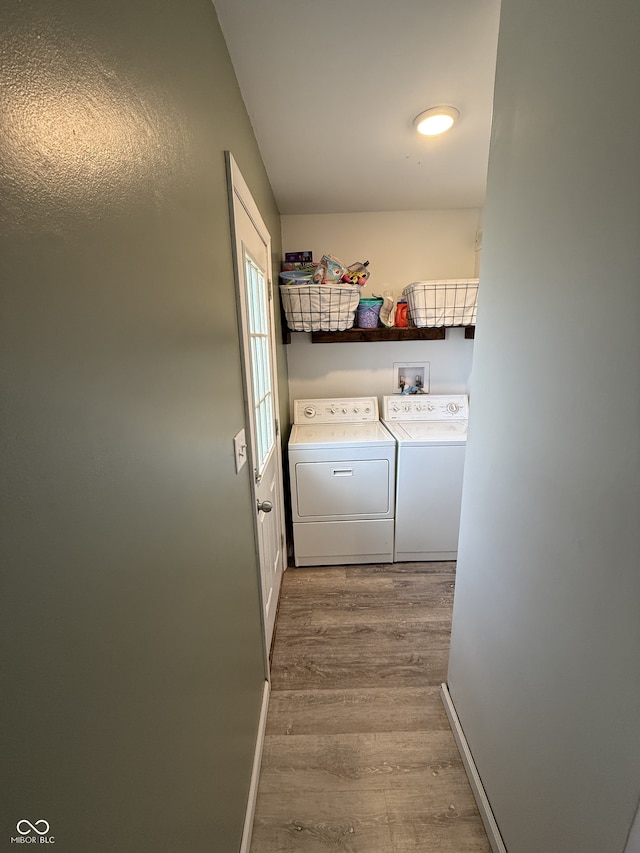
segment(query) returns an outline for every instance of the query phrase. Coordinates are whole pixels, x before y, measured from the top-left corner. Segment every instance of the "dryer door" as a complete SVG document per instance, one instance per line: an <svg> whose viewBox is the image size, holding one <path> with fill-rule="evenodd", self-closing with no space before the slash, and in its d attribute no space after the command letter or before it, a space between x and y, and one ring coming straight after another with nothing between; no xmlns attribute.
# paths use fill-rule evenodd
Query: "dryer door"
<svg viewBox="0 0 640 853"><path fill-rule="evenodd" d="M339 461L299 462L295 463L295 501L294 512L299 520L335 520L349 518L384 516L392 510L392 502L390 485L391 467L388 459Z"/></svg>

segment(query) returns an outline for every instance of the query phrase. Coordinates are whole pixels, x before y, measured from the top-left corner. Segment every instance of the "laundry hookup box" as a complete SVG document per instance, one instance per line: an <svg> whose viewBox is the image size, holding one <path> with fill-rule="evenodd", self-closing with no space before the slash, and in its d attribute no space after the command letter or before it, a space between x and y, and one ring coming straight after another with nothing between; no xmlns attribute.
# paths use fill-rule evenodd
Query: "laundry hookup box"
<svg viewBox="0 0 640 853"><path fill-rule="evenodd" d="M473 326L476 322L478 286L479 279L461 279L422 281L414 282L404 288L402 294L407 302L410 322L417 327L468 326Z"/></svg>

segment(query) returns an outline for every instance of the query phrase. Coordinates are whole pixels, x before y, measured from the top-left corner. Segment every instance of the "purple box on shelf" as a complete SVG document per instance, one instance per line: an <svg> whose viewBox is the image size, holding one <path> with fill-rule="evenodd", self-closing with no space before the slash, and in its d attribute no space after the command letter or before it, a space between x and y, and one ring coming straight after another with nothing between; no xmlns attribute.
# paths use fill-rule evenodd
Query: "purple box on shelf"
<svg viewBox="0 0 640 853"><path fill-rule="evenodd" d="M312 251L301 251L299 252L291 252L285 253L285 262L290 263L313 263Z"/></svg>

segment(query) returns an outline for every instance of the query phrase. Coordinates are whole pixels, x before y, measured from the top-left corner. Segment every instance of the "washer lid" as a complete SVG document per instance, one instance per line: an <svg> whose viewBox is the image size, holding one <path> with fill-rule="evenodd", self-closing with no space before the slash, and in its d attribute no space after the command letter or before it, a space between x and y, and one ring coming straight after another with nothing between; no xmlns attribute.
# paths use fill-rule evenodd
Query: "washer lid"
<svg viewBox="0 0 640 853"><path fill-rule="evenodd" d="M323 449L337 446L360 447L369 447L373 445L395 445L395 440L388 430L378 421L360 423L298 424L293 425L289 441L289 447L312 448Z"/></svg>
<svg viewBox="0 0 640 853"><path fill-rule="evenodd" d="M399 443L424 444L461 444L466 443L467 433L467 421L406 421L387 424L388 428L396 437Z"/></svg>

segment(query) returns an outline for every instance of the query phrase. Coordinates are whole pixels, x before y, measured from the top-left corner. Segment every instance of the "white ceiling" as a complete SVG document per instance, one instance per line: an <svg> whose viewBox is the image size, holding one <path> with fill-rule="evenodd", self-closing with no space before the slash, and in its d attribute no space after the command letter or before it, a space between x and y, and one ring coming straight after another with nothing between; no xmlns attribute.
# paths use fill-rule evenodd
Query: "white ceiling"
<svg viewBox="0 0 640 853"><path fill-rule="evenodd" d="M325 213L479 207L484 202L500 0L229 0L213 0L280 212L284 214ZM458 107L462 117L450 132L435 138L420 137L411 126L415 115L431 106L445 103Z"/></svg>

